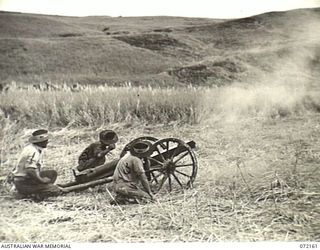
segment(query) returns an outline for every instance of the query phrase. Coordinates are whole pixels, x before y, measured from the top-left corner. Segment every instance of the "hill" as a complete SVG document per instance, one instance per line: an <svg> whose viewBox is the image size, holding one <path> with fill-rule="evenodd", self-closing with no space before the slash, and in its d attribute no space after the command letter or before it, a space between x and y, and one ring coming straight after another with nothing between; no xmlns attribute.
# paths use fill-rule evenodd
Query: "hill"
<svg viewBox="0 0 320 250"><path fill-rule="evenodd" d="M187 84L217 86L238 82L252 82L266 77L268 81L271 75L280 70L288 72L293 70L302 76L307 68L309 77L316 79L319 75L320 63L320 36L318 31L320 27L320 8L314 9L302 9L283 12L273 12L241 19L225 20L198 18L168 17L104 17L100 16L80 17L70 17L4 12L0 12L0 82L4 85L13 81L27 83L41 83L45 82L60 83L109 84L116 85L129 81L134 85L174 86Z"/></svg>

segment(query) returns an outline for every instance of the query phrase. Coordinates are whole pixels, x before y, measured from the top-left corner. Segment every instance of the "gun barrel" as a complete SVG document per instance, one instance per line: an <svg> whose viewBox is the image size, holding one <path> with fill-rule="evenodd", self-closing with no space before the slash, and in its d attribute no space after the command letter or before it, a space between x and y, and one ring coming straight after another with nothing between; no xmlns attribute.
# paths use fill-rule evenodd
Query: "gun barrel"
<svg viewBox="0 0 320 250"><path fill-rule="evenodd" d="M185 146L181 145L180 146L173 148L167 151L160 154L156 155L153 157L151 157L161 162L162 156L166 159L170 157L174 152L175 154L176 155L181 154L183 152L187 150L187 148ZM190 141L186 143L191 149L194 149L196 147L196 143L194 141ZM151 164L151 168L153 164L154 165L158 164L152 161L150 164Z"/></svg>

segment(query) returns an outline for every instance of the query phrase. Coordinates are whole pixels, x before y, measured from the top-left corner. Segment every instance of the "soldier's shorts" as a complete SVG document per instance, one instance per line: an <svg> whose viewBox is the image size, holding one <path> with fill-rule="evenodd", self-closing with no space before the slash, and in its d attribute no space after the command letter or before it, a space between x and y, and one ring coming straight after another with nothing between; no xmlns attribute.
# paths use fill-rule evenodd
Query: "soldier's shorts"
<svg viewBox="0 0 320 250"><path fill-rule="evenodd" d="M21 177L14 177L13 182L19 194L26 195L26 196L34 194L40 194L44 196L54 196L59 195L62 193L61 189L57 186L53 184L58 176L54 170L47 170L40 173L41 177L46 177L50 179L52 181L49 183L41 183L36 180L31 178Z"/></svg>
<svg viewBox="0 0 320 250"><path fill-rule="evenodd" d="M134 203L139 203L139 201L144 201L149 200L151 199L150 195L139 187L134 183L130 182L118 181L119 182L114 182L114 190L116 194L116 201L121 204Z"/></svg>

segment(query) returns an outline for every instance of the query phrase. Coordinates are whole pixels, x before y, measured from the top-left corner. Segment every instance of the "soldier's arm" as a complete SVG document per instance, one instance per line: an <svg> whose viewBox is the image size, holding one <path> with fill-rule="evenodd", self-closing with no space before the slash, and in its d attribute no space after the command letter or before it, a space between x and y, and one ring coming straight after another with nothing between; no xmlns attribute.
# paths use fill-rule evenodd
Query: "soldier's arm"
<svg viewBox="0 0 320 250"><path fill-rule="evenodd" d="M143 187L150 196L151 199L153 199L153 195L151 191L149 183L146 176L143 174L140 175L140 180Z"/></svg>
<svg viewBox="0 0 320 250"><path fill-rule="evenodd" d="M115 144L112 144L108 146L105 150L99 152L99 154L98 152L96 156L99 158L103 157L107 154L114 149L115 149Z"/></svg>
<svg viewBox="0 0 320 250"><path fill-rule="evenodd" d="M150 161L150 160L146 158L145 157L143 167L145 171L145 175L147 176L147 180L150 181L151 179L150 164L151 166Z"/></svg>
<svg viewBox="0 0 320 250"><path fill-rule="evenodd" d="M40 175L40 172L38 168L34 168L30 167L26 169L27 174L34 179L40 182L41 183L49 183L50 181L50 179L46 177L42 178Z"/></svg>
<svg viewBox="0 0 320 250"><path fill-rule="evenodd" d="M40 166L39 159L40 157L39 152L32 147L27 147L23 150L22 155L22 161L25 162L24 168L27 175L41 183L48 183L46 182L51 180L48 178L42 178L40 175Z"/></svg>
<svg viewBox="0 0 320 250"><path fill-rule="evenodd" d="M142 185L146 192L150 195L151 199L153 199L153 195L148 181L146 176L144 172L143 165L142 161L140 160L136 160L134 164L134 169L136 173L139 177Z"/></svg>
<svg viewBox="0 0 320 250"><path fill-rule="evenodd" d="M78 164L77 169L80 171L82 171L86 169L88 164L88 161L90 161L89 156L90 146L88 146L80 155L78 159ZM89 163L90 165L90 162Z"/></svg>

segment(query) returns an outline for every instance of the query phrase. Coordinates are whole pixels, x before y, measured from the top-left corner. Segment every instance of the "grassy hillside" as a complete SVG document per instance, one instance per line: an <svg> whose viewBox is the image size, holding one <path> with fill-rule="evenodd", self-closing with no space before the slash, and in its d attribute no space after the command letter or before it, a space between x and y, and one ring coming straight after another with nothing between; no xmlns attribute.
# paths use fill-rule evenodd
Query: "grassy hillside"
<svg viewBox="0 0 320 250"><path fill-rule="evenodd" d="M122 84L128 80L135 85L173 86L193 84L198 85L223 85L235 82L253 82L264 75L278 70L278 66L296 59L296 54L302 52L306 55L293 63L301 69L301 64L311 69L310 77L318 77L320 66L320 36L318 30L320 26L320 9L305 9L292 11L268 13L243 19L225 20L173 17L70 17L0 12L0 80L3 85L13 81L33 84L46 82L59 83L63 82L70 83L77 82L87 84Z"/></svg>

